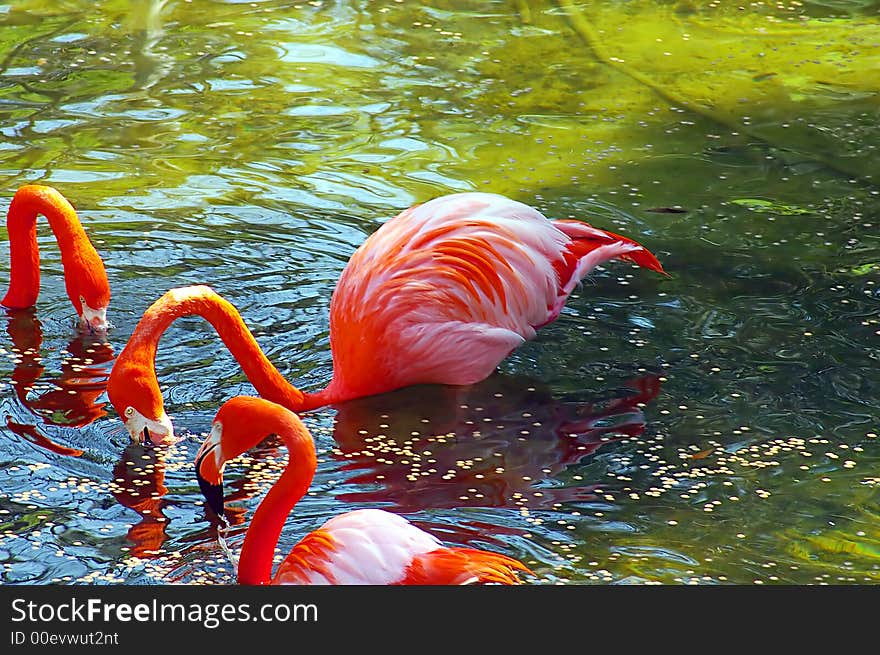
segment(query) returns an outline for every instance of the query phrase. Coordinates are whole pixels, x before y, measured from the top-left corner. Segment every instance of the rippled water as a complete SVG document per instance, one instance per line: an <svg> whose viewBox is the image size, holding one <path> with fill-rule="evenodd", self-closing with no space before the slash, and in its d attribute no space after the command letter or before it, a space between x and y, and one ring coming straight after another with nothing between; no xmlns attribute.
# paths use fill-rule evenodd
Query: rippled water
<svg viewBox="0 0 880 655"><path fill-rule="evenodd" d="M0 155L5 206L24 182L51 183L72 201L107 266L113 293L107 342L77 333L64 291L58 251L43 220L39 223L44 285L35 311L7 311L0 347L0 580L10 584L230 582L233 574L200 501L191 461L215 411L227 397L254 391L206 322L193 318L177 321L161 341L157 365L169 412L185 441L166 449L130 445L103 391L106 375L144 309L169 287L206 282L237 306L269 356L288 379L309 390L323 387L331 373L327 315L333 285L352 251L385 220L409 205L448 192L475 189L505 193L557 218L581 218L640 240L659 256L671 279L619 264L595 271L558 320L503 362L495 376L473 388L416 388L307 414L320 453L316 481L287 524L282 551L331 516L364 505L398 510L448 543L486 548L521 558L538 574L533 583L870 583L880 579L880 377L880 186L877 182L880 7L876 2L799 3L726 8L717 2L542 3L388 2L153 2L24 0L0 6ZM283 449L267 442L227 468L232 548L239 548L249 516L286 461Z"/></svg>

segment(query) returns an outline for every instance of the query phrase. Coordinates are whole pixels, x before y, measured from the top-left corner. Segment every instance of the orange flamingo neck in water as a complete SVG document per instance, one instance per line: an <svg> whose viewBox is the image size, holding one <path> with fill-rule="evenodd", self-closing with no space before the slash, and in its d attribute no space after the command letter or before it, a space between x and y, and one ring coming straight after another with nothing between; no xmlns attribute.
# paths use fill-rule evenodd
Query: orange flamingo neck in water
<svg viewBox="0 0 880 655"><path fill-rule="evenodd" d="M186 316L199 315L211 324L261 396L294 411L306 411L341 399L330 388L314 393L305 393L289 383L266 356L234 306L207 286L193 286L169 290L146 311L112 369L108 390L117 412L134 403L123 402L127 398L126 387L149 388L158 406L146 408L155 418L162 411L161 398L155 368L155 360L159 341L162 335L176 319ZM127 384L136 378L138 385Z"/></svg>
<svg viewBox="0 0 880 655"><path fill-rule="evenodd" d="M68 295L78 314L82 315L81 295L86 297L86 302L93 308L106 307L110 298L109 284L103 262L89 240L72 205L55 188L39 185L26 185L17 190L10 205L7 216L7 224L10 246L10 286L1 304L10 308L23 308L35 305L40 289L40 259L36 236L37 215L46 216L60 249Z"/></svg>
<svg viewBox="0 0 880 655"><path fill-rule="evenodd" d="M317 467L316 450L311 435L298 417L284 408L261 399L244 397L231 400L231 411L218 419L223 426L223 440L237 440L235 451L244 452L270 434L276 434L282 439L288 451L289 459L285 470L258 506L246 534L239 561L238 580L240 584L258 585L269 584L271 580L275 549L287 518L299 500L307 493ZM245 403L241 408L234 404L238 401Z"/></svg>

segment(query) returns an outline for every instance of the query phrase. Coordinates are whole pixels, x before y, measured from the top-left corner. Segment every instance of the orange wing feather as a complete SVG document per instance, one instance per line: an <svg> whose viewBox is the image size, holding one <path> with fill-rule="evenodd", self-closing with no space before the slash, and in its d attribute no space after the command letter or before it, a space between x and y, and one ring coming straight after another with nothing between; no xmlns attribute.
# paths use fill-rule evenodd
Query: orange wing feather
<svg viewBox="0 0 880 655"><path fill-rule="evenodd" d="M292 584L290 583L307 584L312 574L317 573L324 576L330 584L338 584L332 572L331 562L332 556L336 549L336 545L332 535L327 530L317 529L307 535L295 545L280 566L275 576L275 583Z"/></svg>
<svg viewBox="0 0 880 655"><path fill-rule="evenodd" d="M398 584L407 585L456 585L477 583L486 584L521 584L518 573L534 575L532 571L520 562L504 555L475 549L461 548L441 548L425 554L416 555L406 572L406 577Z"/></svg>

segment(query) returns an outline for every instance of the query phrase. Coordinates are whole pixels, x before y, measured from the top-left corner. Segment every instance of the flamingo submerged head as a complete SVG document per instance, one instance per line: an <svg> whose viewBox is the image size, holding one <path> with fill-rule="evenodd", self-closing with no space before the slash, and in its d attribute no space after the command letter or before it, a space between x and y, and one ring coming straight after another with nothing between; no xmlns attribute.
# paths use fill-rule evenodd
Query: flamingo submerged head
<svg viewBox="0 0 880 655"><path fill-rule="evenodd" d="M36 238L36 221L39 214L46 215L61 252L67 294L78 315L81 324L95 331L104 331L111 327L106 315L111 296L109 283L103 262L91 243L70 202L58 191L52 187L41 185L24 185L16 191L7 214L7 225L10 242L10 286L1 304L9 308L24 308L33 306L36 302L40 287L39 253Z"/></svg>
<svg viewBox="0 0 880 655"><path fill-rule="evenodd" d="M95 267L89 268L75 269L75 273L65 277L67 294L78 314L80 324L96 332L105 331L114 326L107 320L107 312L111 295L108 281L102 265L100 269Z"/></svg>
<svg viewBox="0 0 880 655"><path fill-rule="evenodd" d="M242 584L338 584L406 585L491 583L512 584L520 583L519 574L533 573L520 562L507 556L483 550L445 546L437 539L400 516L380 509L361 509L338 515L304 537L290 552L272 577L274 551L288 515L308 490L317 466L315 445L309 431L296 414L277 404L261 398L238 396L224 403L214 419L211 432L200 447L196 457L197 478L207 503L216 514L223 516L223 474L226 463L270 435L277 435L289 449L288 466L259 505L246 534L238 564L238 581Z"/></svg>
<svg viewBox="0 0 880 655"><path fill-rule="evenodd" d="M128 361L117 358L107 384L107 393L112 405L121 419L132 441L140 443L151 443L155 445L171 445L178 440L175 436L171 420L165 411L163 399L154 371L146 370Z"/></svg>

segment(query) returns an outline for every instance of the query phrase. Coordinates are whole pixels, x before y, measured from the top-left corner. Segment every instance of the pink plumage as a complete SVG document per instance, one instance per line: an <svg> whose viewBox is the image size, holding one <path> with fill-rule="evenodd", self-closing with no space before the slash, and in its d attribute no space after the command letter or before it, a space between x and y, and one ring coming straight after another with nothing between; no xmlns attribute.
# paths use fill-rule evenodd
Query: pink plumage
<svg viewBox="0 0 880 655"><path fill-rule="evenodd" d="M329 520L295 546L277 569L272 584L362 584L385 585L398 583L405 579L408 566L414 557L428 553L442 547L438 539L414 526L401 516L377 509L362 509L345 513Z"/></svg>
<svg viewBox="0 0 880 655"><path fill-rule="evenodd" d="M331 306L331 343L335 374L328 391L330 396L359 397L420 383L469 384L485 379L512 350L536 335L536 329L556 319L574 288L596 265L613 258L626 259L663 273L662 267L650 252L636 242L578 221L551 221L529 206L499 195L471 192L444 196L406 210L383 225L355 252L342 274L333 295Z"/></svg>

